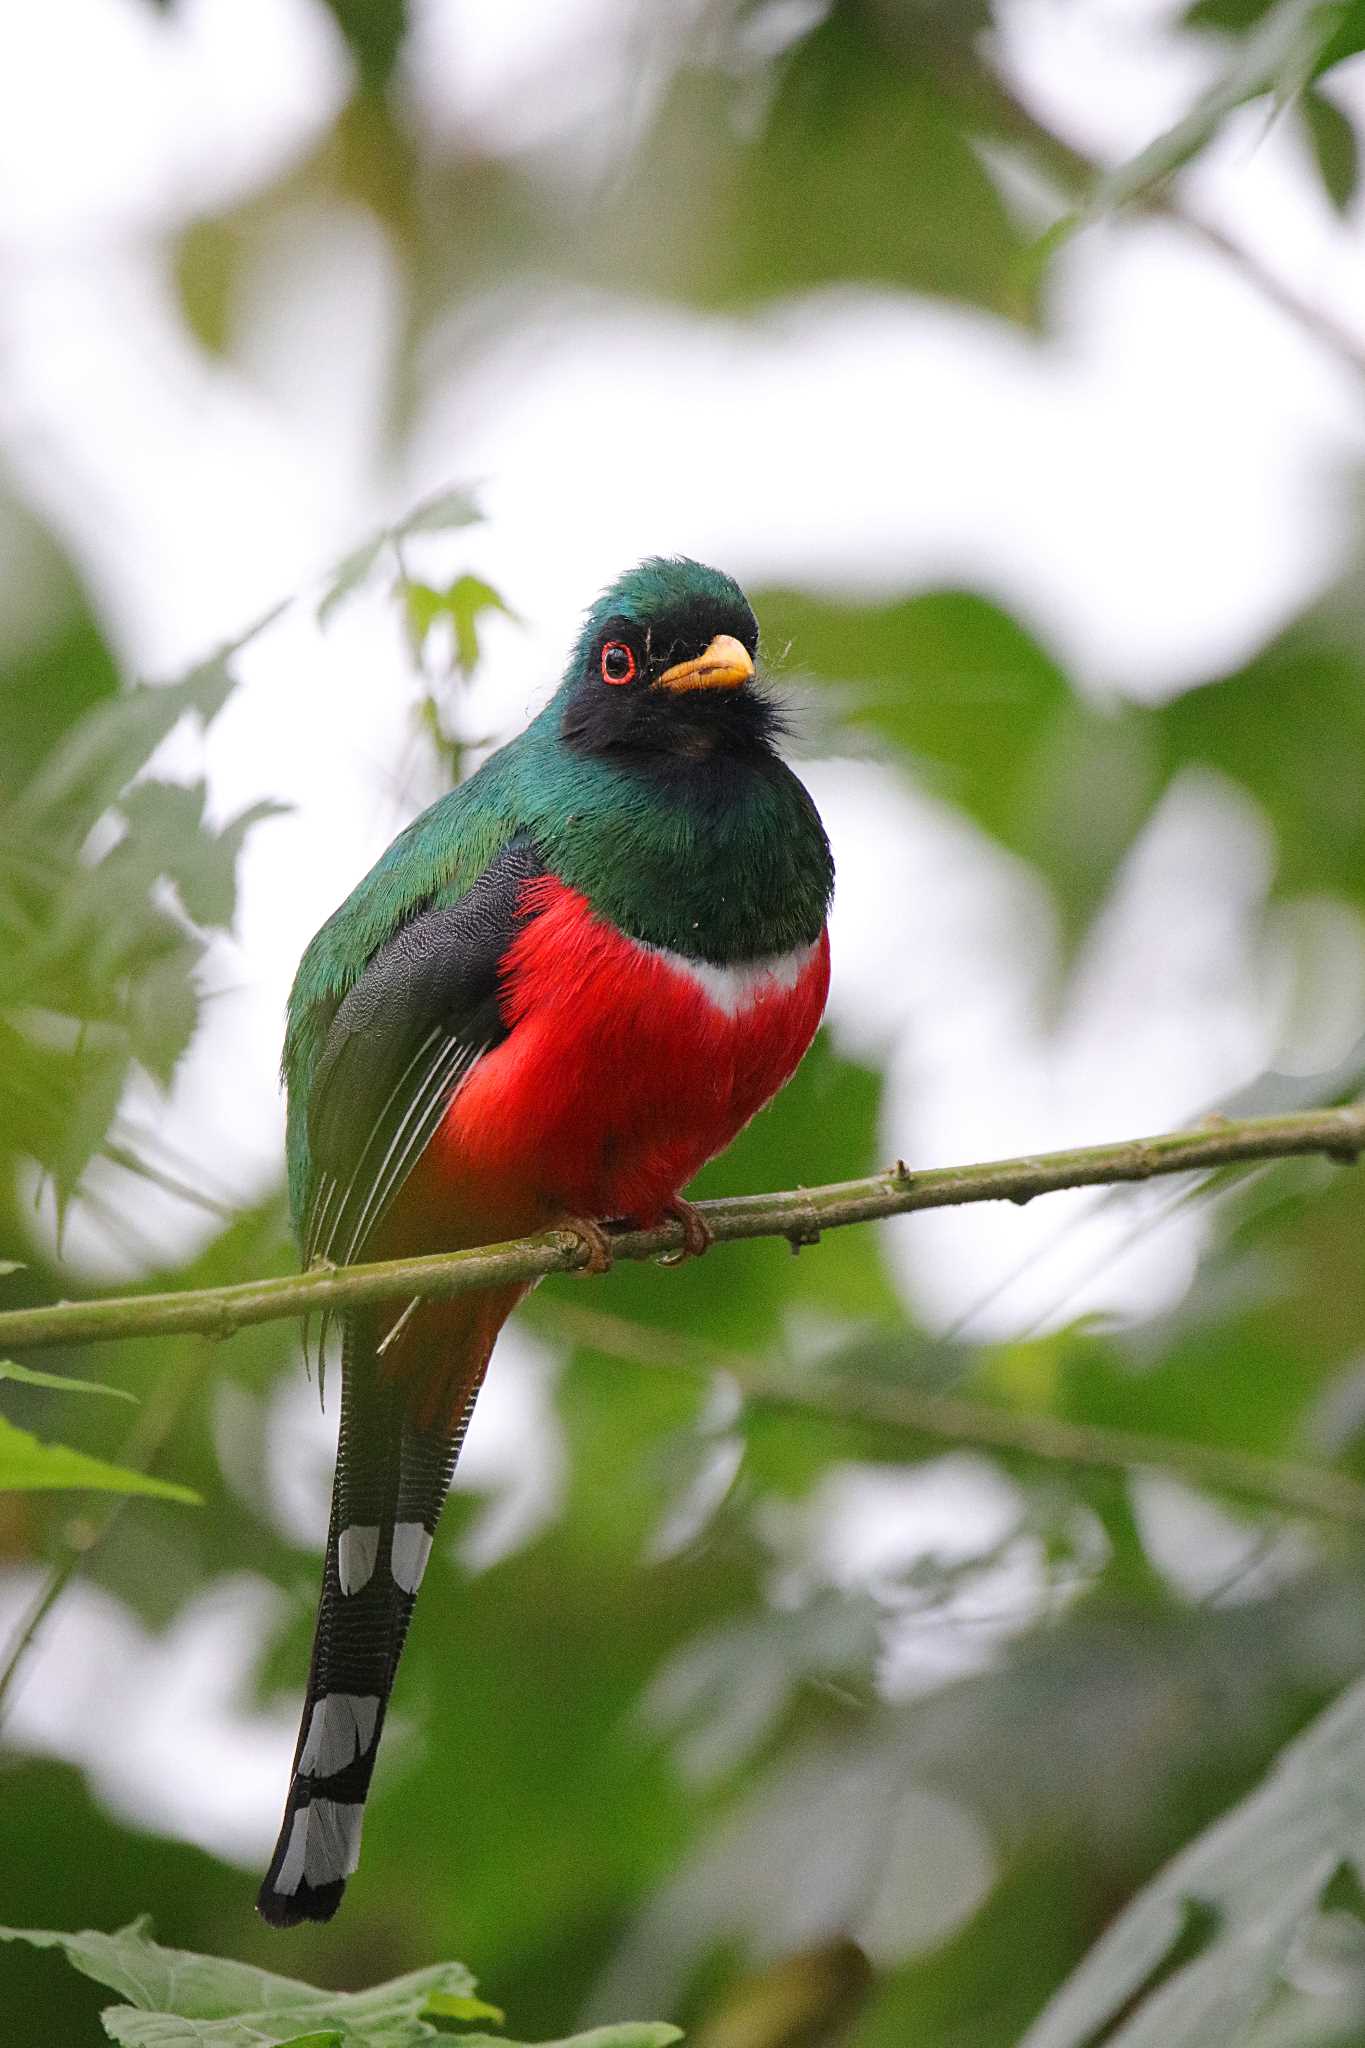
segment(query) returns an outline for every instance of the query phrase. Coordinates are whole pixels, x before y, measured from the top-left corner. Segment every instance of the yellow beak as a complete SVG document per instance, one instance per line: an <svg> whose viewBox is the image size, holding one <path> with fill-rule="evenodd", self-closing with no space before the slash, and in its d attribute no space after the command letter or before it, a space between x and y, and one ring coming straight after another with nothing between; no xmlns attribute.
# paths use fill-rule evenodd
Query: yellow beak
<svg viewBox="0 0 1365 2048"><path fill-rule="evenodd" d="M754 664L747 650L736 637L722 633L714 639L700 657L671 666L658 677L658 686L678 692L706 689L735 689L754 677Z"/></svg>

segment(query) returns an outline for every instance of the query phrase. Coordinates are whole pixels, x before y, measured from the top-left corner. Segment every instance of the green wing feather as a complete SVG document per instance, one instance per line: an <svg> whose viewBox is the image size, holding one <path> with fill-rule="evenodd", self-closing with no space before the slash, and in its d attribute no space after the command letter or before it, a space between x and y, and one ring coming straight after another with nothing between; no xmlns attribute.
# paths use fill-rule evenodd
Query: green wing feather
<svg viewBox="0 0 1365 2048"><path fill-rule="evenodd" d="M290 993L282 1072L288 1098L287 1141L290 1204L296 1232L302 1234L314 1174L308 1139L308 1104L318 1062L338 1006L380 948L418 911L457 903L519 829L515 802L517 741L492 758L467 782L437 801L408 826L316 934L303 955Z"/></svg>

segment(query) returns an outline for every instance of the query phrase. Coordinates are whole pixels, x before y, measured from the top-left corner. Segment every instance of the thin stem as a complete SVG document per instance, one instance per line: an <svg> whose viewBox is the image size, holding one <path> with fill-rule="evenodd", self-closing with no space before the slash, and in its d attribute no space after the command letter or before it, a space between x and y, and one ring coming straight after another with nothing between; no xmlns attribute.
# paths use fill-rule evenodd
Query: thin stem
<svg viewBox="0 0 1365 2048"><path fill-rule="evenodd" d="M996 1162L913 1172L901 1163L863 1180L731 1198L699 1205L717 1243L780 1237L797 1249L817 1242L823 1230L933 1209L1004 1199L1021 1205L1045 1193L1191 1173L1242 1162L1316 1154L1353 1164L1365 1148L1365 1104L1255 1119L1210 1119L1194 1130ZM594 1257L593 1248L579 1232L565 1228L485 1247L336 1269L318 1266L301 1275L170 1294L145 1294L0 1312L0 1352L28 1347L78 1344L193 1332L221 1339L248 1325L347 1309L396 1298L445 1299L472 1290L581 1269ZM654 1228L613 1231L610 1241L615 1259L644 1260L683 1249L683 1227L673 1220Z"/></svg>

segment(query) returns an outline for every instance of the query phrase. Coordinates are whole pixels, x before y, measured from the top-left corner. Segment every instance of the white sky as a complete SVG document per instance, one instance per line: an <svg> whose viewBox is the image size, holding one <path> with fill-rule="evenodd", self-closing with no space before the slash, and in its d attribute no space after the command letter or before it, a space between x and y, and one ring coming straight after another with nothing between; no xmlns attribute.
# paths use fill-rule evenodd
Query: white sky
<svg viewBox="0 0 1365 2048"><path fill-rule="evenodd" d="M524 301L522 326L426 389L396 476L381 467L378 419L399 320L394 263L371 220L299 205L246 280L230 358L207 358L184 330L168 276L168 235L205 209L244 199L308 154L346 97L347 60L317 0L184 0L165 22L142 0L52 0L0 16L0 459L78 555L131 666L165 676L199 656L431 488L478 478L490 524L423 545L432 570L486 572L526 621L489 632L489 665L464 713L468 732L506 737L551 687L578 614L597 589L642 553L685 550L739 575L887 594L958 580L1011 604L1096 696L1162 697L1243 658L1346 562L1363 434L1358 387L1253 288L1169 225L1126 223L1076 240L1057 266L1054 339L1044 345L975 313L886 294L825 295L739 322L565 295ZM1244 796L1207 778L1176 789L1124 876L1060 1019L1039 1021L1055 947L1053 911L1039 882L889 766L840 760L810 771L840 860L831 1023L841 1044L887 1062L883 1151L927 1163L1096 1139L1168 1124L1260 1071L1284 1038L1283 976L1260 930L1273 850ZM149 1095L130 1107L216 1187L255 1191L278 1173L281 1122L275 1077L284 994L302 944L425 796L407 722L415 688L388 600L379 589L353 600L324 635L300 605L243 656L241 686L201 757L220 816L267 795L296 807L249 842L238 932L209 961L215 1000L166 1110ZM1177 1300L1193 1267L1202 1223L1182 1216L1116 1257L1139 1209L1077 1201L919 1218L889 1233L897 1270L921 1314L946 1324L974 1311L1002 1275L1027 1267L970 1325L979 1335L1015 1331L1061 1306L1146 1313ZM498 136L499 111L514 104L528 138L552 77L589 127L595 98L639 52L639 17L596 0L556 9L423 0L411 68L414 117L434 134ZM999 47L1015 86L1074 140L1108 158L1139 146L1185 105L1216 60L1210 46L1167 34L1165 0L1007 0ZM1341 225L1316 192L1295 121L1247 117L1187 182L1190 201L1333 315L1365 336L1359 216ZM193 1751L171 1826L248 1859L269 1832L290 1738L281 1724L237 1719L247 1821L195 1803ZM544 1361L511 1362L480 1406L467 1471L514 1477L515 1400L543 1401ZM93 1637L71 1621L29 1676L27 1712L38 1744ZM79 1219L67 1250L97 1275L125 1277L128 1255ZM199 1219L138 1189L139 1229L183 1244ZM666 417L679 459L638 472L603 453L654 437ZM1360 975L1340 983L1338 1029L1359 1028ZM200 1722L221 1734L222 1684ZM199 750L181 739L172 763L191 773ZM740 488L716 487L742 449Z"/></svg>

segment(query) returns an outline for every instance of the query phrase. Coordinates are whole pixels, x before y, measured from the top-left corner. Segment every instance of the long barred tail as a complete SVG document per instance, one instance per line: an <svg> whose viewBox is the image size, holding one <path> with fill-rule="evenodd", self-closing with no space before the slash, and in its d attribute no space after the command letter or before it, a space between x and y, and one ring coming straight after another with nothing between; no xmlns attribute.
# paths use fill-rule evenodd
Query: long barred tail
<svg viewBox="0 0 1365 2048"><path fill-rule="evenodd" d="M257 1902L265 1920L277 1927L332 1917L358 1859L362 1819L385 1713L418 1589L482 1376L482 1361L453 1427L419 1428L408 1418L402 1385L381 1377L373 1310L348 1315L344 1329L340 1431L324 1574L305 1703L281 1832Z"/></svg>

